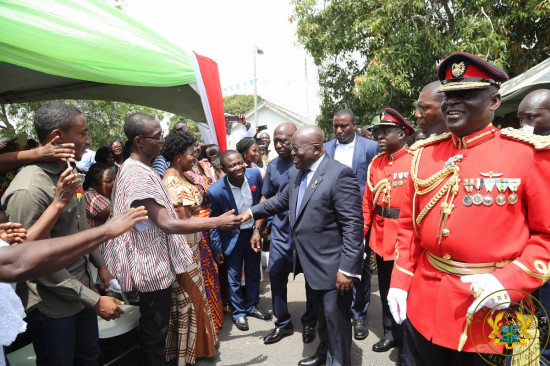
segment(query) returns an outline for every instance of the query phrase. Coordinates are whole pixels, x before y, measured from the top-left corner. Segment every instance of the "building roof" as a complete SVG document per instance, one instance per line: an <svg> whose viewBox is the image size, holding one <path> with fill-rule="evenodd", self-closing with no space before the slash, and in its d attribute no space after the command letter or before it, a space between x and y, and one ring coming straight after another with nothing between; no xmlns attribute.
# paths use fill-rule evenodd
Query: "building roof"
<svg viewBox="0 0 550 366"><path fill-rule="evenodd" d="M284 117L297 126L298 128L307 125L315 125L315 121L309 119L287 109L270 102L264 99L257 107L259 112L263 109L267 109L272 111ZM245 116L247 120L254 115L254 107L252 109L246 112Z"/></svg>

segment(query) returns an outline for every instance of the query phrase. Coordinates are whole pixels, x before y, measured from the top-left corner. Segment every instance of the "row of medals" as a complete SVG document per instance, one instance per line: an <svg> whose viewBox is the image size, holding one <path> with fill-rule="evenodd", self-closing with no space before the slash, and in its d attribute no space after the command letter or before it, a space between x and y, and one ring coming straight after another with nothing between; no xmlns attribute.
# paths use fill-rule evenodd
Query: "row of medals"
<svg viewBox="0 0 550 366"><path fill-rule="evenodd" d="M516 192L521 182L520 178L477 178L473 179L464 179L464 187L467 194L463 199L464 206L479 205L491 206L494 202L501 207L507 203L514 204L518 202L518 196ZM499 193L494 199L491 193L494 187L496 187ZM482 195L479 191L485 186L486 194ZM507 198L505 194L509 188L511 192ZM471 194L474 189L478 192L472 195Z"/></svg>
<svg viewBox="0 0 550 366"><path fill-rule="evenodd" d="M404 185L404 179L405 181L408 177L409 172L400 172L398 173L393 173L393 180L392 185L393 187L402 186Z"/></svg>

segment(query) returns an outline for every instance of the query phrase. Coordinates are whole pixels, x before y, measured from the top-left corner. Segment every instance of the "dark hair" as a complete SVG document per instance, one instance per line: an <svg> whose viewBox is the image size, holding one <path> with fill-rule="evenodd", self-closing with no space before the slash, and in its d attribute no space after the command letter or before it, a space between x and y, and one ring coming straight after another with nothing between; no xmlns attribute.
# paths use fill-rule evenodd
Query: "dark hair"
<svg viewBox="0 0 550 366"><path fill-rule="evenodd" d="M184 153L186 149L193 145L197 140L196 136L192 133L187 131L171 130L166 138L162 148L161 155L168 161L172 161L174 157L178 154Z"/></svg>
<svg viewBox="0 0 550 366"><path fill-rule="evenodd" d="M220 159L220 163L223 169L224 167L225 169L226 165L225 161L226 157L230 156L234 154L240 154L238 151L229 149L229 150L224 151L221 155Z"/></svg>
<svg viewBox="0 0 550 366"><path fill-rule="evenodd" d="M221 152L220 147L215 144L204 145L204 154L205 156L210 162L214 168L219 169L221 168L220 158L221 156Z"/></svg>
<svg viewBox="0 0 550 366"><path fill-rule="evenodd" d="M239 153L244 154L249 148L255 144L257 144L256 139L252 137L246 137L242 139L236 144L236 149Z"/></svg>
<svg viewBox="0 0 550 366"><path fill-rule="evenodd" d="M112 154L114 159L114 153L111 147L109 146L101 146L96 152L95 157L95 161L98 163L108 164L107 163L106 161L110 153L111 154Z"/></svg>
<svg viewBox="0 0 550 366"><path fill-rule="evenodd" d="M88 171L85 176L83 187L84 190L88 190L91 186L99 184L99 180L103 175L104 171L108 169L112 169L112 167L106 164L102 163L95 163L90 166Z"/></svg>
<svg viewBox="0 0 550 366"><path fill-rule="evenodd" d="M115 142L119 142L122 146L124 145L123 141L120 139L114 139L110 141L109 146L112 147L112 146Z"/></svg>
<svg viewBox="0 0 550 366"><path fill-rule="evenodd" d="M60 102L48 102L39 108L35 115L34 121L34 125L38 138L41 143L44 143L49 133L56 129L67 132L74 123L77 116L82 115L81 111L71 105Z"/></svg>
<svg viewBox="0 0 550 366"><path fill-rule="evenodd" d="M350 109L340 109L334 116L334 117L338 117L340 118L345 116L348 115L351 117L351 122L354 123L355 123L355 119L354 114Z"/></svg>
<svg viewBox="0 0 550 366"><path fill-rule="evenodd" d="M139 112L128 115L125 121L124 126L124 132L127 138L127 142L124 144L123 151L123 159L127 159L129 157L133 143L134 138L138 136L146 134L145 127L145 122L151 120L157 119L154 116L144 113Z"/></svg>

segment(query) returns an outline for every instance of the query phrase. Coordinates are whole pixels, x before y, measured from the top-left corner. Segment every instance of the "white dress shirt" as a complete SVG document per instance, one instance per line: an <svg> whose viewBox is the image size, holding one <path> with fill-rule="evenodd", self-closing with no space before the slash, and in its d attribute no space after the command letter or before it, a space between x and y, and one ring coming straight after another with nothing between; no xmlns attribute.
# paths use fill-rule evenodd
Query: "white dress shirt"
<svg viewBox="0 0 550 366"><path fill-rule="evenodd" d="M343 144L336 140L335 150L334 155L334 159L347 166L351 168L352 167L353 159L354 148L356 139L354 135L353 141L347 144Z"/></svg>
<svg viewBox="0 0 550 366"><path fill-rule="evenodd" d="M252 192L245 176L242 187L238 187L231 184L228 178L228 182L232 193L239 213L245 212L251 208L253 203ZM249 219L249 220L241 224L240 229L242 230L251 229L254 223L253 219Z"/></svg>

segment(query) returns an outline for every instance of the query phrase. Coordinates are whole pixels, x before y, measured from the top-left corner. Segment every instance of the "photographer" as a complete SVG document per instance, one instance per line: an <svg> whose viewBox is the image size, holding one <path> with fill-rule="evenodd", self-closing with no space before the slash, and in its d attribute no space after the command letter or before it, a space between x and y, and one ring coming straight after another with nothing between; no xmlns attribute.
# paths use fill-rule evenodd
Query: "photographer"
<svg viewBox="0 0 550 366"><path fill-rule="evenodd" d="M236 149L236 144L244 138L249 137L254 137L258 131L257 132L257 128L252 128L251 123L246 121L246 117L242 114L232 115L225 113L225 117L227 140L227 149ZM232 131L233 122L238 122L244 126L243 130Z"/></svg>

